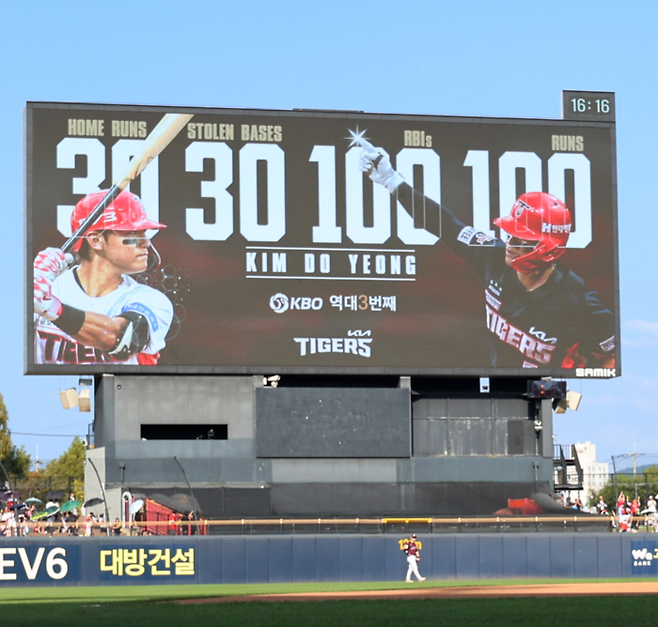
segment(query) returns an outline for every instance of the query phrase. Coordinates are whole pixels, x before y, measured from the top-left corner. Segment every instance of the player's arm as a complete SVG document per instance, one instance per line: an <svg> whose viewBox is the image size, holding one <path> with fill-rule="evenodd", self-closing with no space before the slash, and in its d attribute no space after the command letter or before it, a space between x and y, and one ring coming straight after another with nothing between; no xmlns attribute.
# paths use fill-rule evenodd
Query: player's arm
<svg viewBox="0 0 658 627"><path fill-rule="evenodd" d="M144 349L150 342L149 326L143 315L127 310L115 318L92 312L84 311L63 303L52 293L52 287L55 280L73 261L71 254L64 254L60 249L48 248L38 254L34 263L34 312L52 322L63 331L84 345L94 347L125 358Z"/></svg>
<svg viewBox="0 0 658 627"><path fill-rule="evenodd" d="M609 355L594 353L592 355L597 362L594 367L609 368L616 368L616 354Z"/></svg>
<svg viewBox="0 0 658 627"><path fill-rule="evenodd" d="M457 235L465 225L456 219L454 215L435 201L417 192L405 181L404 177L393 168L388 153L382 149L375 149L369 142L360 155L359 168L362 172L367 173L372 181L385 187L402 205L413 218L415 208L424 207L428 223L423 226L437 237L441 237L443 229L448 229L448 237ZM446 216L441 216L443 211Z"/></svg>
<svg viewBox="0 0 658 627"><path fill-rule="evenodd" d="M116 356L120 359L124 359L131 355L142 351L149 345L150 337L148 324L143 316L134 312L124 312L121 316L111 317L100 314L82 310L62 304L59 316L51 320L59 328L80 343L92 347L97 348Z"/></svg>
<svg viewBox="0 0 658 627"><path fill-rule="evenodd" d="M130 304L124 307L121 313L115 317L109 317L91 312L83 312L85 316L84 322L79 331L74 334L63 329L78 341L88 346L93 346L106 351L121 361L129 356L139 353L155 355L166 345L166 337L173 318L173 307L170 300L163 293L145 286L142 290L133 294Z"/></svg>
<svg viewBox="0 0 658 627"><path fill-rule="evenodd" d="M148 323L143 316L135 312L124 312L119 316L111 317L87 311L81 312L84 317L82 325L78 332L70 332L58 325L66 332L79 342L87 346L98 348L116 356L120 359L124 359L131 355L143 351L149 343L150 335ZM57 319L53 323L58 324Z"/></svg>
<svg viewBox="0 0 658 627"><path fill-rule="evenodd" d="M577 367L606 368L616 368L616 355L613 347L610 351L605 351L601 348L590 350L583 346L577 343L568 350L562 363L562 367L572 369ZM605 342L614 342L614 336Z"/></svg>
<svg viewBox="0 0 658 627"><path fill-rule="evenodd" d="M616 368L616 343L614 314L601 302L596 290L588 290L585 295L574 317L578 322L578 329L579 341L568 349L562 364L563 368L573 368L586 366L592 368ZM582 280L577 277L578 282L582 285Z"/></svg>
<svg viewBox="0 0 658 627"><path fill-rule="evenodd" d="M481 277L490 258L493 248L505 246L500 241L463 223L446 207L414 190L392 166L389 155L382 149L377 149L365 140L360 140L364 147L359 160L359 168L362 172L367 173L373 182L383 185L396 199L413 218L415 211L422 207L426 222L424 228L438 237L459 256L464 259Z"/></svg>
<svg viewBox="0 0 658 627"><path fill-rule="evenodd" d="M591 367L616 368L616 343L614 319L613 313L602 304L596 291L590 290L585 297L585 318L587 326L592 332L592 340L585 345L589 357L587 365Z"/></svg>
<svg viewBox="0 0 658 627"><path fill-rule="evenodd" d="M359 162L359 168L362 172L367 173L373 182L383 185L396 199L413 218L415 212L422 206L426 220L425 229L440 238L459 255L467 258L472 253L476 255L483 245L490 247L497 241L493 238L460 221L449 209L428 197L416 191L405 181L404 177L393 168L388 153L382 149L377 149L366 141L367 146L363 149Z"/></svg>

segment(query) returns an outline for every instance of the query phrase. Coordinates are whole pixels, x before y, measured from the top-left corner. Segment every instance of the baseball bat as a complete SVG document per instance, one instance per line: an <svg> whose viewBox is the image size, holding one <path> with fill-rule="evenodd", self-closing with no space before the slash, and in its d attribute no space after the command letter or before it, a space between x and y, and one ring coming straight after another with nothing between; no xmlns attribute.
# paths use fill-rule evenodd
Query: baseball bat
<svg viewBox="0 0 658 627"><path fill-rule="evenodd" d="M65 243L62 248L63 253L71 252L77 240L83 236L119 194L123 190L142 172L155 157L159 155L190 120L194 114L166 114L146 138L141 151L132 158L126 170L122 172L103 198L84 221Z"/></svg>

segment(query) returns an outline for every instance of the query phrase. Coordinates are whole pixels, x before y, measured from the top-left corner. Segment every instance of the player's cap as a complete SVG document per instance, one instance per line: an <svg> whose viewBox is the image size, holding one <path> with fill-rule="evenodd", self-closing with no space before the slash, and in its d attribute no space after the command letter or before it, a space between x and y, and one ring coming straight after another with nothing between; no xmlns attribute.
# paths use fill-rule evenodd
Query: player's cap
<svg viewBox="0 0 658 627"><path fill-rule="evenodd" d="M512 236L521 239L538 243L531 251L514 259L512 267L521 272L530 272L543 265L548 264L560 257L564 252L572 227L572 222L570 213L564 202L552 195L542 192L531 192L521 195L513 205L511 212L508 216L496 218L493 223Z"/></svg>
<svg viewBox="0 0 658 627"><path fill-rule="evenodd" d="M154 221L148 218L142 202L138 195L125 190L119 194L94 223L87 232L93 232L109 230L118 231L137 231L166 228L166 225ZM76 204L71 217L71 228L73 234L93 211L107 194L107 189L86 196ZM82 237L75 242L74 250L78 252L82 243Z"/></svg>
<svg viewBox="0 0 658 627"><path fill-rule="evenodd" d="M417 535L416 537L416 534L411 534L411 537L412 539L416 539Z"/></svg>

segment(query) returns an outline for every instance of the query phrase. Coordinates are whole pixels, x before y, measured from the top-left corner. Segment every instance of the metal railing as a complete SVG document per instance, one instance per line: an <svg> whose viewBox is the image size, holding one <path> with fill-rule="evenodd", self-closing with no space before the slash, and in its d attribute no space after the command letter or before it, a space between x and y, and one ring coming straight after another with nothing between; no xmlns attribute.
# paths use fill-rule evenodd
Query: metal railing
<svg viewBox="0 0 658 627"><path fill-rule="evenodd" d="M617 530L614 517L586 515L539 515L535 516L480 516L385 518L283 518L180 521L172 531L169 521L150 521L136 522L122 527L118 535L125 536L162 535L274 535L319 534L393 534L418 533L424 534L465 533L553 532L604 532ZM76 524L46 521L30 522L18 525L21 535L49 535L64 534L80 536L87 535L106 535L108 524L96 521L88 528L81 518ZM0 535L10 535L8 528L0 526ZM645 517L635 517L638 524L645 524ZM10 534L17 535L13 527Z"/></svg>

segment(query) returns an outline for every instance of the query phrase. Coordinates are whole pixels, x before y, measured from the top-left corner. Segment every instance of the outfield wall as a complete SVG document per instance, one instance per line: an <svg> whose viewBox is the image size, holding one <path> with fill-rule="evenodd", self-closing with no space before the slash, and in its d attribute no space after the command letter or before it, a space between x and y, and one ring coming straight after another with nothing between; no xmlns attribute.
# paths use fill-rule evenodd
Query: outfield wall
<svg viewBox="0 0 658 627"><path fill-rule="evenodd" d="M403 581L407 570L406 556L400 549L401 536L373 535L328 535L212 537L154 537L125 538L121 537L0 539L0 586L152 585L157 584L198 583L211 584L358 581ZM654 576L658 573L658 541L654 534L467 534L419 537L422 544L420 571L429 580L456 580L546 578L608 578Z"/></svg>

